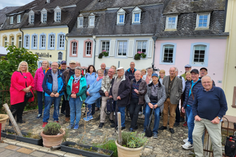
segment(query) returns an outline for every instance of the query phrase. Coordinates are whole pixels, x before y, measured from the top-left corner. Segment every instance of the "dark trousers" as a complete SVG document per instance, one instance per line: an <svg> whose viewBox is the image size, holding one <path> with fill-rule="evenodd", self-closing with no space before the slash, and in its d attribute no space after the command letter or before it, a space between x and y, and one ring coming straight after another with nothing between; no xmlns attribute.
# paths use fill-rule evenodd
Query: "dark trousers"
<svg viewBox="0 0 236 157"><path fill-rule="evenodd" d="M69 101L67 99L65 104L67 105L65 105L66 113L66 117L70 117L70 110Z"/></svg>
<svg viewBox="0 0 236 157"><path fill-rule="evenodd" d="M22 115L25 107L28 101L28 98L25 97L24 100L25 101L20 103L13 105L12 104L10 109L12 113L14 118L17 117L17 122L21 122L22 120Z"/></svg>
<svg viewBox="0 0 236 157"><path fill-rule="evenodd" d="M92 104L92 113L90 114L94 115L95 113L95 107L96 103Z"/></svg>
<svg viewBox="0 0 236 157"><path fill-rule="evenodd" d="M66 109L66 97L67 96L63 95L63 100L61 109L61 113L64 113Z"/></svg>
<svg viewBox="0 0 236 157"><path fill-rule="evenodd" d="M177 104L176 111L176 121L174 122L179 123L180 121L180 115L179 104Z"/></svg>
<svg viewBox="0 0 236 157"><path fill-rule="evenodd" d="M131 120L131 124L130 128L134 128L133 129L135 128L137 124L138 116L140 109L141 107L142 109L142 105L139 105L138 103L139 99L138 98L136 99L137 98L132 98L130 104L129 111Z"/></svg>

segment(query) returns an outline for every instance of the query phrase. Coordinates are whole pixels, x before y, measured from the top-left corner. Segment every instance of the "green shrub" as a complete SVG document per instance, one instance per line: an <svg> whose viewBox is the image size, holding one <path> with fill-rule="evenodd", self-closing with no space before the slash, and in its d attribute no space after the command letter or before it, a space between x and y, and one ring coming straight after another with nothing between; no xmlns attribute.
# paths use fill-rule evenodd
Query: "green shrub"
<svg viewBox="0 0 236 157"><path fill-rule="evenodd" d="M51 122L47 124L44 129L43 132L45 135L58 135L58 134L62 132L60 132L61 126L61 125L55 122Z"/></svg>
<svg viewBox="0 0 236 157"><path fill-rule="evenodd" d="M112 156L113 157L118 157L117 147L114 140L111 140L107 141L107 142L103 144L96 145L94 146L98 148L110 150L114 152Z"/></svg>
<svg viewBox="0 0 236 157"><path fill-rule="evenodd" d="M144 138L144 133L138 134L136 133L138 132L124 132L126 131L122 132L122 146L132 148L137 148L141 147L146 143L148 139L145 136Z"/></svg>

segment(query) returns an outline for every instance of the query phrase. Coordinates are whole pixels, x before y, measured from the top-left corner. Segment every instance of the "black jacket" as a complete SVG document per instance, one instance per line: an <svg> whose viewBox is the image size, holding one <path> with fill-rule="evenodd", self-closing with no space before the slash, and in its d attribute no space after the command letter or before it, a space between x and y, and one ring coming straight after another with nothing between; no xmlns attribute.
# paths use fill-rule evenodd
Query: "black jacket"
<svg viewBox="0 0 236 157"><path fill-rule="evenodd" d="M131 89L130 82L128 78L124 76L123 77L123 78L120 83L118 91L118 96L122 97L121 98L121 100L117 100L117 105L120 107L124 107L129 104L129 96ZM114 82L114 81L117 77L116 75L116 77L112 79L111 83L110 94L108 94L112 96L112 90Z"/></svg>

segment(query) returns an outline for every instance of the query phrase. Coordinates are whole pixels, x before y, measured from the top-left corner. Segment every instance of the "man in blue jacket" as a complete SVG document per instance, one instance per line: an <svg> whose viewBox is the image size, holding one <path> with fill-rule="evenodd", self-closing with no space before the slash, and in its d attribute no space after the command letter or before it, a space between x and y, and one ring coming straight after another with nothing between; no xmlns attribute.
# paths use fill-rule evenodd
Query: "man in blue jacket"
<svg viewBox="0 0 236 157"><path fill-rule="evenodd" d="M127 71L126 69L125 75L129 80L130 81L135 78L134 74L136 70L135 67L135 63L133 62L130 63L130 67Z"/></svg>
<svg viewBox="0 0 236 157"><path fill-rule="evenodd" d="M42 127L45 127L48 122L48 120L50 116L50 108L53 101L54 103L54 111L53 115L54 121L58 123L59 119L58 120L59 110L59 105L61 98L61 96L65 93L63 93L65 89L64 78L62 74L58 69L58 64L57 62L53 62L51 66L51 69L49 69L44 78L43 83L43 89L45 93L45 106L43 118L43 123Z"/></svg>
<svg viewBox="0 0 236 157"><path fill-rule="evenodd" d="M215 87L210 76L204 76L202 79L202 84L203 88L199 89L195 95L194 104L193 102L192 110L193 116L195 120L195 124L193 132L193 144L194 150L196 157L203 157L202 135L206 127L212 142L212 146L213 152L214 157L221 157L222 155L221 132L221 120L225 114L228 108L227 109L227 104L225 95L223 90L219 87Z"/></svg>

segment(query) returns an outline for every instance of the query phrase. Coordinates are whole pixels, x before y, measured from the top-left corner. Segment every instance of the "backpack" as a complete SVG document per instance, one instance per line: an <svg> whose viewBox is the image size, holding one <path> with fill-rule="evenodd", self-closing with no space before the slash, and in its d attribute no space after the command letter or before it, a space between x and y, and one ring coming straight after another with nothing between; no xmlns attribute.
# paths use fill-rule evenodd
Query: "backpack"
<svg viewBox="0 0 236 157"><path fill-rule="evenodd" d="M104 109L106 114L109 115L113 112L115 111L114 102L112 98L108 98L110 99L107 99L107 104L105 109Z"/></svg>
<svg viewBox="0 0 236 157"><path fill-rule="evenodd" d="M226 138L225 151L225 155L229 156L230 157L236 157L236 136L230 135L230 136Z"/></svg>

